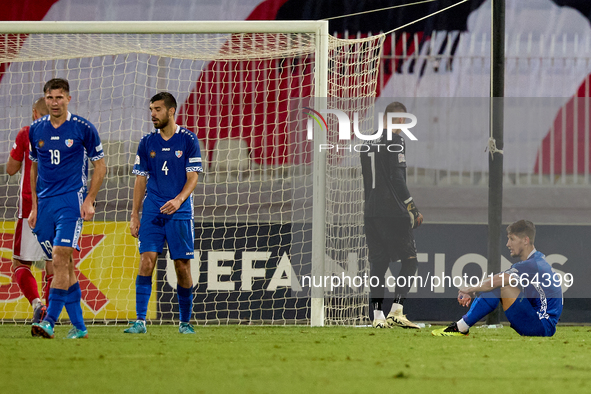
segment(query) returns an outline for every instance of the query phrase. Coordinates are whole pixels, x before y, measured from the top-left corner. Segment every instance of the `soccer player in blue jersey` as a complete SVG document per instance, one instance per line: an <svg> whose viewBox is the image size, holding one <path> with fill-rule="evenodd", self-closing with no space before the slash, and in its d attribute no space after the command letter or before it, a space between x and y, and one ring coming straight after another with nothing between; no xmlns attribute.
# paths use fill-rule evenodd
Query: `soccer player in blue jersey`
<svg viewBox="0 0 591 394"><path fill-rule="evenodd" d="M137 320L124 333L140 334L147 332L145 322L152 285L152 276L157 260L158 254L162 252L165 240L168 245L170 256L174 261L178 284L176 289L179 305L180 321L179 332L183 334L194 334L195 332L190 322L193 302L193 285L190 267L190 260L194 254L194 222L192 193L197 184L199 172L203 171L200 150L197 135L177 125L174 120L177 106L175 98L169 92L161 92L152 97L150 101L151 118L155 128L150 134L144 136L140 141L133 170L136 175L130 224L131 235L139 239L140 265L136 283L136 308Z"/></svg>
<svg viewBox="0 0 591 394"><path fill-rule="evenodd" d="M500 302L513 329L522 336L553 336L563 308L562 290L558 279L545 259L545 256L534 247L534 242L536 230L532 221L520 220L507 227L508 240L507 245L512 257L519 258L520 262L513 264L510 269L484 281L480 286L461 289L458 295L458 302L463 306L471 306L467 314L457 322L445 328L431 331L434 336L464 336L468 335L470 327L495 309ZM476 296L477 291L481 294Z"/></svg>
<svg viewBox="0 0 591 394"><path fill-rule="evenodd" d="M68 111L68 105L71 99L68 80L57 78L47 82L44 87L44 95L49 114L32 123L29 133L31 168L31 182L32 206L28 221L48 260L53 260L54 276L49 295L49 304L44 321L32 325L32 335L47 338L54 338L53 327L65 305L73 327L68 334L67 338L87 338L87 331L83 320L81 304L81 290L74 270L73 253L74 248L79 250L78 241L81 233L83 221L92 219L95 212L94 203L106 172L103 149L97 130L89 121ZM94 167L94 173L87 191L88 165L89 158Z"/></svg>

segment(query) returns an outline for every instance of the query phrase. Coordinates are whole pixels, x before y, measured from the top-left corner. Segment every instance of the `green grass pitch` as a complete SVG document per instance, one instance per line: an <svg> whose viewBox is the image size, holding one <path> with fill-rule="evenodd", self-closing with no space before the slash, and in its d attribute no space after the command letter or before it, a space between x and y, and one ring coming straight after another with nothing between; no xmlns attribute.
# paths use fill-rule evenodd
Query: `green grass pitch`
<svg viewBox="0 0 591 394"><path fill-rule="evenodd" d="M89 326L89 340L63 340L70 326L56 326L56 339L50 340L30 337L30 325L1 325L0 330L0 392L5 393L241 393L371 393L386 392L415 393L587 393L591 392L591 327L560 327L553 338L535 338L521 337L508 327L500 329L473 328L468 338L431 337L431 329L414 330L341 327L314 328L302 326L196 326L197 335L185 336L178 334L176 326L149 326L147 335L129 335L122 332L124 326Z"/></svg>

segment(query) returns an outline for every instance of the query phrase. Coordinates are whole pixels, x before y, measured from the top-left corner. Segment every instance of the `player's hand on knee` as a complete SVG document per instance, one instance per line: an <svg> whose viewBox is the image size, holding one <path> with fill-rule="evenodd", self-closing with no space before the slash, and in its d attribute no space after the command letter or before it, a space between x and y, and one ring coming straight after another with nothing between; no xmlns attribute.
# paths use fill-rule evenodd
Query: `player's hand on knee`
<svg viewBox="0 0 591 394"><path fill-rule="evenodd" d="M423 215L420 213L413 200L411 200L407 205L407 209L409 213L410 218L411 226L413 229L418 227L422 224L423 220Z"/></svg>
<svg viewBox="0 0 591 394"><path fill-rule="evenodd" d="M472 300L474 296L474 294L461 290L458 293L458 298L457 296L458 303L462 306L466 307L470 306Z"/></svg>

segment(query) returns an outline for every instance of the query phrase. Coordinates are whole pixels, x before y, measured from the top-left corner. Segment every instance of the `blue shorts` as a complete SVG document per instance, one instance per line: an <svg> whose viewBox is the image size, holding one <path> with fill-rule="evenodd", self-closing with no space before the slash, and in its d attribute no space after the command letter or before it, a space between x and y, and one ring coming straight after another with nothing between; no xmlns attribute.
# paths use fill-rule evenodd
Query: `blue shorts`
<svg viewBox="0 0 591 394"><path fill-rule="evenodd" d="M170 258L174 260L181 259L192 259L194 256L194 223L192 219L180 220L172 220L166 215L159 215L155 216L147 215L142 215L140 224L138 245L140 254L146 252L155 252L162 253L165 240L167 242L169 251Z"/></svg>
<svg viewBox="0 0 591 394"><path fill-rule="evenodd" d="M48 260L52 260L52 250L54 246L63 246L75 248L79 251L78 241L80 237L82 229L83 221L80 210L84 199L84 194L75 192L77 193L69 193L57 196L42 198L38 200L37 218L36 225L33 231L45 254Z"/></svg>
<svg viewBox="0 0 591 394"><path fill-rule="evenodd" d="M510 307L504 312L511 325L511 327L519 334L523 336L553 336L557 328L546 319L540 319L537 312L530 302L525 298L523 293L520 293L520 295Z"/></svg>

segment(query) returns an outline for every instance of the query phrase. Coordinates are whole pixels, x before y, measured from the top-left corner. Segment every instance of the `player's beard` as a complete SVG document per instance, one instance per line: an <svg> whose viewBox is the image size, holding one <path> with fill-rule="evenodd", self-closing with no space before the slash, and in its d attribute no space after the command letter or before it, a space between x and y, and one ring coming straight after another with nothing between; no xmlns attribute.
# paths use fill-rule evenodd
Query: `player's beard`
<svg viewBox="0 0 591 394"><path fill-rule="evenodd" d="M166 127L168 125L169 121L169 117L168 116L162 119L156 119L156 121L153 121L154 127L157 129L162 129Z"/></svg>

